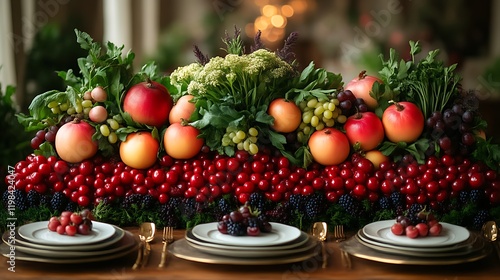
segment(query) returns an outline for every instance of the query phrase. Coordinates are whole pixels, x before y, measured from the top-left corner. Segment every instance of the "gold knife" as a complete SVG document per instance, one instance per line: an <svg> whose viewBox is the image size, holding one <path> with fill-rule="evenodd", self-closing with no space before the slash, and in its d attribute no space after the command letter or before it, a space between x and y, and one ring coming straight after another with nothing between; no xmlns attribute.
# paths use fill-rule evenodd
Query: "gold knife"
<svg viewBox="0 0 500 280"><path fill-rule="evenodd" d="M143 252L142 266L143 268L147 265L149 258L151 250L151 246L149 242L145 242L144 253Z"/></svg>
<svg viewBox="0 0 500 280"><path fill-rule="evenodd" d="M140 243L139 244L138 253L136 261L133 266L132 269L135 270L140 266L142 261L144 252L144 248L145 240L142 239Z"/></svg>

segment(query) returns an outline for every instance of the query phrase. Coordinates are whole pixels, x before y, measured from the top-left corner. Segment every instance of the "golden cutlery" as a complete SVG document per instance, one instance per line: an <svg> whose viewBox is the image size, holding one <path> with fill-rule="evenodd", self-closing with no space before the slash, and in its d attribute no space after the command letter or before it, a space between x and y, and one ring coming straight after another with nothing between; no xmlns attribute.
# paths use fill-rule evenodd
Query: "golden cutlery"
<svg viewBox="0 0 500 280"><path fill-rule="evenodd" d="M497 254L497 255L500 260L500 247L498 243L498 229L497 225L495 221L488 221L483 225L482 230L483 235L486 239L492 243L494 249Z"/></svg>
<svg viewBox="0 0 500 280"><path fill-rule="evenodd" d="M168 244L169 244L174 241L173 234L173 227L164 227L163 229L162 240L163 246L160 263L159 263L158 267L160 268L164 267L165 261L166 261L167 249Z"/></svg>
<svg viewBox="0 0 500 280"><path fill-rule="evenodd" d="M327 239L327 235L328 229L327 224L324 222L315 222L313 225L312 234L321 242L322 248L322 256L323 260L322 264L322 268L326 268L327 264L327 255L325 241Z"/></svg>
<svg viewBox="0 0 500 280"><path fill-rule="evenodd" d="M334 234L335 240L336 242L340 242L345 241L346 237L344 232L343 225L336 225L334 229ZM349 254L345 251L341 249L340 248L341 255L341 259L343 266L347 268L351 268L351 260Z"/></svg>
<svg viewBox="0 0 500 280"><path fill-rule="evenodd" d="M149 256L151 251L151 247L150 242L154 240L154 237L156 230L155 224L151 222L144 222L146 223L142 223L140 227L140 231L145 238L144 245L145 245L143 249L144 250L142 262L142 267L144 268L147 264L149 260Z"/></svg>

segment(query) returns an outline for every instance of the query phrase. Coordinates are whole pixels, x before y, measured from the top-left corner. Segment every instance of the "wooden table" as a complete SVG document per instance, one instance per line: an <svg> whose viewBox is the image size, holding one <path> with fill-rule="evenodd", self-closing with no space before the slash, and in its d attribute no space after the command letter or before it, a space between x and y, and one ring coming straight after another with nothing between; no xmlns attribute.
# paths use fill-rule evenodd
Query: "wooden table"
<svg viewBox="0 0 500 280"><path fill-rule="evenodd" d="M64 280L103 279L109 280L114 279L134 280L143 279L215 279L219 280L232 279L257 279L261 280L270 279L296 280L315 279L402 279L429 280L500 279L500 261L494 253L477 262L447 266L417 266L385 264L352 257L352 269L342 267L338 243L330 241L326 243L331 254L327 268L322 270L320 260L312 259L298 263L283 265L245 266L219 265L197 263L177 258L169 253L165 268L161 269L157 268L160 258L162 245L161 240L161 232L158 232L152 244L152 252L149 263L146 268L135 271L131 269L136 257L136 252L116 260L98 263L71 265L61 265L16 261L15 273L8 271L9 265L4 257L0 263L0 279L31 279L40 278L41 280L58 279ZM175 238L178 240L184 237L184 230L175 230ZM137 233L136 229L129 229L132 233Z"/></svg>

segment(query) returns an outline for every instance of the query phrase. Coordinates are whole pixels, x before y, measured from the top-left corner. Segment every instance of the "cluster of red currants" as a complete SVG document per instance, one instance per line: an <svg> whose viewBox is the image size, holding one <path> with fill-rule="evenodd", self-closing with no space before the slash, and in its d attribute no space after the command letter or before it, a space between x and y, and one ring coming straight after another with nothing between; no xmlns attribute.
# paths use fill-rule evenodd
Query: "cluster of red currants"
<svg viewBox="0 0 500 280"><path fill-rule="evenodd" d="M439 235L442 230L442 224L435 218L433 214L427 211L423 210L416 214L418 221L416 224L412 224L410 217L403 215L398 216L395 223L391 228L391 232L396 235L405 235L408 237L413 239L418 237L435 236Z"/></svg>
<svg viewBox="0 0 500 280"><path fill-rule="evenodd" d="M89 235L92 230L92 215L89 209L84 209L83 211L77 212L66 211L62 212L60 216L54 216L49 220L48 227L49 230L64 235L73 236L77 234L85 235Z"/></svg>

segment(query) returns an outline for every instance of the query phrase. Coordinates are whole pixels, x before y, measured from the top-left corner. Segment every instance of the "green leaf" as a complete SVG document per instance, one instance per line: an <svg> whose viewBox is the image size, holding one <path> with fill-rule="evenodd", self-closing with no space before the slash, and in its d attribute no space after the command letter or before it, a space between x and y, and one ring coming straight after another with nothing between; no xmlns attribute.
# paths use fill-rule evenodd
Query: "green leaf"
<svg viewBox="0 0 500 280"><path fill-rule="evenodd" d="M54 148L51 143L47 142L43 142L39 147L39 149L34 151L35 154L38 155L42 155L47 158L51 156L56 156L57 154Z"/></svg>

